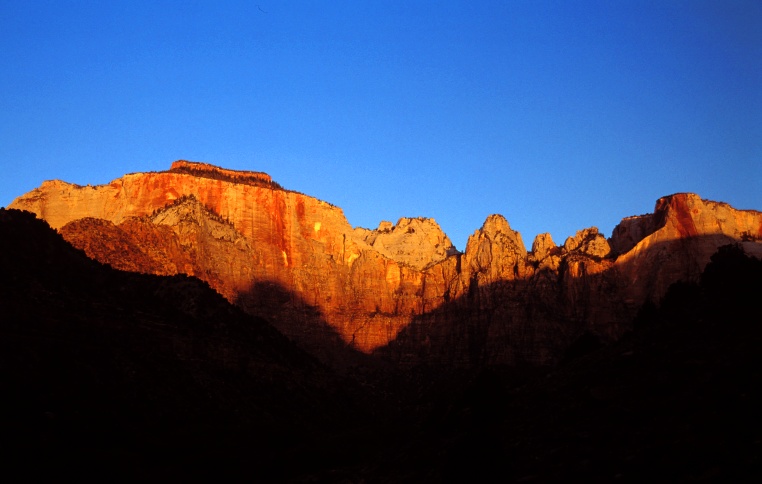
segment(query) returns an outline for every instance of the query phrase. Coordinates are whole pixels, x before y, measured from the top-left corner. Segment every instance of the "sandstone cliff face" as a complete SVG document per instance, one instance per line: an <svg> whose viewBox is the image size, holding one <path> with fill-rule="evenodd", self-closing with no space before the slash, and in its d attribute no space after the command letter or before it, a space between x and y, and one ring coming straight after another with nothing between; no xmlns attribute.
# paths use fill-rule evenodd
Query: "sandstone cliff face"
<svg viewBox="0 0 762 484"><path fill-rule="evenodd" d="M440 361L445 363L476 364L485 362L546 363L557 360L576 337L589 332L603 339L615 339L627 328L638 307L649 298L657 302L672 281L696 278L716 248L729 242L743 241L748 252L762 254L762 214L702 200L693 194L678 194L658 200L654 214L624 219L608 242L596 228L581 230L558 248L547 233L537 237L528 253L520 236L501 215L491 215L469 239L464 254L458 253L433 219L400 219L396 225L384 221L376 230L352 229L339 208L305 195L283 190L265 174L234 171L184 161L175 163L169 172L126 175L104 186L84 187L53 180L14 201L11 207L34 212L93 258L125 270L162 274L184 273L198 277L249 312L267 318L283 332L326 360L338 357L327 348L345 347L403 362Z"/></svg>
<svg viewBox="0 0 762 484"><path fill-rule="evenodd" d="M630 247L616 259L616 265L624 280L630 283L627 299L637 304L647 299L658 301L664 296L669 285L678 280L696 281L713 254L721 245L742 242L748 254L762 256L762 212L735 210L727 204L702 200L698 195L683 193L661 198L657 201L654 214L628 219L613 232L612 245L620 250ZM639 239L633 235L646 234Z"/></svg>
<svg viewBox="0 0 762 484"><path fill-rule="evenodd" d="M422 270L427 267L444 260L449 256L457 254L457 251L447 236L433 219L421 218L401 218L395 226L386 221L381 222L376 230L356 229L354 235L360 238L382 255L399 263L406 264L418 270Z"/></svg>

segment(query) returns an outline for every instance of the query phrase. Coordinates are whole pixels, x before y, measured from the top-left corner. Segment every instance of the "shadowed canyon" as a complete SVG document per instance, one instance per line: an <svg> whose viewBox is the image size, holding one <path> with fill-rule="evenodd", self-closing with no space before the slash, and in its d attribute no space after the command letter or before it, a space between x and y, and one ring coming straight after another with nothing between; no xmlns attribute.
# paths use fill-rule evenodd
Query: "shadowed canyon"
<svg viewBox="0 0 762 484"><path fill-rule="evenodd" d="M127 478L246 478L265 481L322 482L457 482L493 479L528 482L576 478L686 480L744 479L759 473L762 427L751 423L760 402L760 319L756 298L762 288L762 214L680 192L657 200L653 214L625 217L608 239L594 227L582 229L559 245L547 233L536 236L529 249L503 216L490 215L459 252L432 218L405 218L370 229L351 227L338 206L284 188L264 173L228 170L203 163L176 161L167 172L129 174L106 185L86 186L48 180L0 212L2 252L2 375L7 390L2 427L15 461L36 476L101 474Z"/></svg>

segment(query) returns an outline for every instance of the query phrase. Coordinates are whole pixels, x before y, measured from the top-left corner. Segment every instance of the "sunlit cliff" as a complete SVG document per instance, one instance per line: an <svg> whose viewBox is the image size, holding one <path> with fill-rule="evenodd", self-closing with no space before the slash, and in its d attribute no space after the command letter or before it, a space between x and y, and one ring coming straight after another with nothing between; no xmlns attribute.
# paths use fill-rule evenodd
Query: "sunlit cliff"
<svg viewBox="0 0 762 484"><path fill-rule="evenodd" d="M696 279L719 246L739 242L749 254L762 254L762 213L704 200L693 194L677 194L658 199L653 214L624 218L608 240L594 228L584 229L557 246L548 233L537 236L529 250L504 217L492 214L468 240L464 253L458 252L434 220L401 218L396 224L382 221L377 229L352 228L340 208L307 195L284 189L264 173L225 170L208 164L178 161L166 172L129 174L104 185L82 187L55 179L16 199L10 207L34 212L91 257L124 270L161 274L185 273L199 278L248 312L270 319L281 331L315 353L329 359L338 357L332 350L339 345L401 362L444 361L463 365L478 362L545 363L557 360L571 343L584 334L611 341L627 330L638 308L647 300L658 302L673 281Z"/></svg>

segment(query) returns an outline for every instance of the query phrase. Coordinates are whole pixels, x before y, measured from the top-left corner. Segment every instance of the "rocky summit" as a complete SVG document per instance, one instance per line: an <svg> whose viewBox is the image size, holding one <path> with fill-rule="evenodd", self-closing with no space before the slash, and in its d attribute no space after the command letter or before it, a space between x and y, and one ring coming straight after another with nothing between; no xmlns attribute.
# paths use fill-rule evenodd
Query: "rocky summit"
<svg viewBox="0 0 762 484"><path fill-rule="evenodd" d="M167 172L128 174L105 185L80 186L55 179L17 198L9 207L33 212L91 258L123 270L163 275L185 274L199 278L249 314L265 318L304 349L339 367L355 358L376 357L399 364L436 363L464 366L488 364L548 364L560 361L580 340L614 341L630 329L638 310L647 302L660 303L670 285L678 281L697 281L712 255L723 245L738 244L747 254L762 257L762 212L735 209L686 192L657 199L654 213L624 218L608 240L594 227L584 229L558 246L547 233L538 235L528 251L520 234L501 215L491 215L469 238L464 252L458 252L433 218L402 218L395 223L381 222L377 229L353 228L338 206L281 187L265 173L229 170L202 163L176 161Z"/></svg>

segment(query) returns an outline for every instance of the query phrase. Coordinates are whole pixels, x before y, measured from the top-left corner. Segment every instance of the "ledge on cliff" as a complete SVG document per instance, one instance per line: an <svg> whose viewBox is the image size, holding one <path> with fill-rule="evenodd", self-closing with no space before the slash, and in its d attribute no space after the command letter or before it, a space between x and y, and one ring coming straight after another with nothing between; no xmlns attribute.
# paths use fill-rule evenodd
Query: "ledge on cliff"
<svg viewBox="0 0 762 484"><path fill-rule="evenodd" d="M259 186L267 186L279 189L283 189L280 185L272 180L271 176L263 172L244 171L221 168L210 164L183 160L179 160L172 163L169 172L174 173L182 173L194 176L243 184Z"/></svg>

